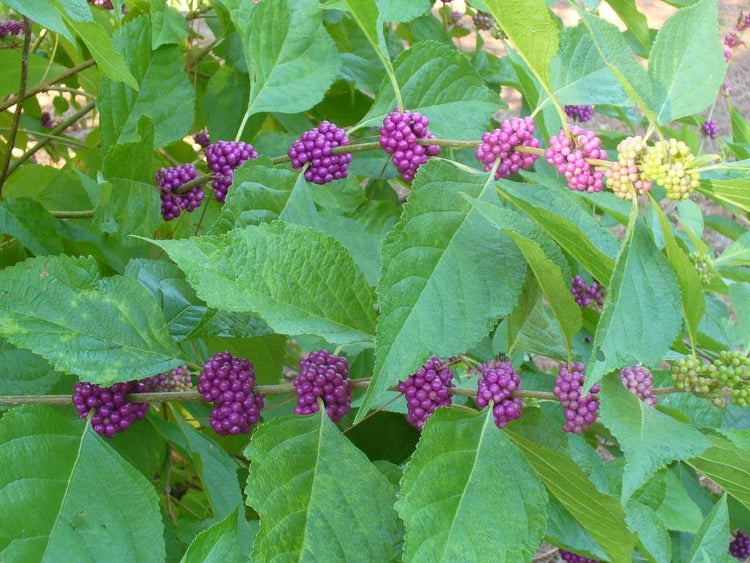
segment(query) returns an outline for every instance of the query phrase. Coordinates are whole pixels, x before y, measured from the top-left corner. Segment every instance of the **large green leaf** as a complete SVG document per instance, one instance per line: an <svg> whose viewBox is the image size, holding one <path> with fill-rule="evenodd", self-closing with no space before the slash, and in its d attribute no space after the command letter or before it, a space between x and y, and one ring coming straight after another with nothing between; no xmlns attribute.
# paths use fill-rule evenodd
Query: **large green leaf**
<svg viewBox="0 0 750 563"><path fill-rule="evenodd" d="M681 482L678 473L680 466L679 464L666 472L666 486L665 497L657 510L657 514L667 529L695 534L703 519L701 509L689 495L685 487Z"/></svg>
<svg viewBox="0 0 750 563"><path fill-rule="evenodd" d="M487 334L500 316L511 311L518 297L524 278L523 256L509 237L492 226L462 197L463 193L481 200L498 201L490 175L473 173L450 162L434 158L420 169L400 221L386 238L383 248L383 270L378 289L380 315L377 328L375 373L358 416L364 416L369 408L378 406L388 388L414 371L433 354L448 356L469 349Z"/></svg>
<svg viewBox="0 0 750 563"><path fill-rule="evenodd" d="M56 369L78 375L84 380L107 385L115 382L141 378L167 371L183 363L179 358L180 354L170 336L162 313L143 287L135 280L122 276L100 278L94 258L75 258L62 256L33 258L2 271L0 278L0 334L18 347L28 349L48 360Z"/></svg>
<svg viewBox="0 0 750 563"><path fill-rule="evenodd" d="M25 197L0 201L0 234L7 234L17 239L23 246L36 255L51 255L64 253L61 237L59 220L55 218L38 202Z"/></svg>
<svg viewBox="0 0 750 563"><path fill-rule="evenodd" d="M56 384L61 375L53 369L47 361L27 350L16 348L0 338L0 395L22 395L45 394Z"/></svg>
<svg viewBox="0 0 750 563"><path fill-rule="evenodd" d="M188 240L153 241L166 250L184 272L197 293L209 306L230 311L258 313L276 332L286 334L317 334L333 342L370 341L375 329L374 299L365 279L346 251L338 242L314 230L282 222L275 222L235 230L216 236L193 237Z"/></svg>
<svg viewBox="0 0 750 563"><path fill-rule="evenodd" d="M86 422L63 417L49 406L23 406L7 413L0 421L0 558L4 561L69 561L73 558L83 561L158 561L165 559L165 548L162 534L163 526L156 493L150 482L116 453Z"/></svg>
<svg viewBox="0 0 750 563"><path fill-rule="evenodd" d="M601 384L601 405L600 410L602 421L617 439L625 455L625 469L622 486L622 499L624 503L659 469L678 459L693 457L704 451L709 445L708 440L693 426L683 423L649 406L627 390L622 384L618 376L604 378Z"/></svg>
<svg viewBox="0 0 750 563"><path fill-rule="evenodd" d="M18 49L2 49L0 52L0 73L4 77L0 84L0 99L17 92L20 81L22 52ZM35 84L41 82L47 75L54 76L63 72L66 68L56 63L52 62L46 57L32 53L30 53L28 58L27 67L27 80L28 84Z"/></svg>
<svg viewBox="0 0 750 563"><path fill-rule="evenodd" d="M150 5L151 19L152 49L157 50L161 45L174 44L178 44L187 38L188 34L187 23L185 19L176 8L167 5L166 0L155 0Z"/></svg>
<svg viewBox="0 0 750 563"><path fill-rule="evenodd" d="M395 75L402 91L405 109L421 113L430 119L429 131L439 138L474 140L484 132L492 116L503 104L499 97L488 88L479 74L469 61L454 47L432 41L424 41L414 45L399 56L395 63ZM370 110L357 127L372 126L382 126L384 117L395 109L396 100L391 83L385 78Z"/></svg>
<svg viewBox="0 0 750 563"><path fill-rule="evenodd" d="M239 545L237 521L239 511L235 510L229 514L223 519L198 534L190 545L182 558L180 563L240 563L242 560Z"/></svg>
<svg viewBox="0 0 750 563"><path fill-rule="evenodd" d="M663 124L704 110L715 100L717 90L721 86L727 68L719 39L717 0L703 0L691 6L680 10L667 20L657 35L649 56L649 74L653 81L657 104L657 115L659 123Z"/></svg>
<svg viewBox="0 0 750 563"><path fill-rule="evenodd" d="M349 561L389 561L393 557L397 531L397 517L393 506L396 500L394 488L366 457L343 436L321 408L318 414L307 417L279 417L258 428L245 454L252 461L246 490L248 505L257 511L261 519L260 529L253 545L253 557L260 561L312 561L324 556L332 560Z"/></svg>
<svg viewBox="0 0 750 563"><path fill-rule="evenodd" d="M737 446L725 439L717 437L710 437L711 446L700 455L687 461L691 466L710 479L750 510L750 457L749 450Z"/></svg>
<svg viewBox="0 0 750 563"><path fill-rule="evenodd" d="M727 494L724 493L714 507L706 517L695 536L687 559L687 563L694 563L710 561L722 561L731 560L727 555L730 540L729 531L729 515L727 503Z"/></svg>
<svg viewBox="0 0 750 563"><path fill-rule="evenodd" d="M607 0L607 4L609 4L615 12L627 26L626 36L637 46L637 52L643 56L647 55L651 47L652 39L646 16L638 10L635 0Z"/></svg>
<svg viewBox="0 0 750 563"><path fill-rule="evenodd" d="M134 75L139 88L103 77L101 81L97 103L100 113L102 142L106 146L136 140L138 121L143 114L152 118L155 130L155 148L162 147L185 136L190 129L193 120L195 93L185 74L179 49L176 45L166 45L151 51L151 25L148 16L142 16L129 22L116 32L113 39L114 46L123 54Z"/></svg>
<svg viewBox="0 0 750 563"><path fill-rule="evenodd" d="M396 508L406 527L404 561L524 561L533 557L544 534L547 517L547 494L528 462L513 444L494 424L492 409L488 407L483 413L473 414L451 409L440 409L429 418L415 452L406 467L401 482L401 493ZM487 521L500 524L487 526Z"/></svg>
<svg viewBox="0 0 750 563"><path fill-rule="evenodd" d="M658 517L654 509L638 501L633 498L626 506L626 521L631 530L637 533L640 545L651 557L654 561L668 563L671 559L671 540L668 532Z"/></svg>

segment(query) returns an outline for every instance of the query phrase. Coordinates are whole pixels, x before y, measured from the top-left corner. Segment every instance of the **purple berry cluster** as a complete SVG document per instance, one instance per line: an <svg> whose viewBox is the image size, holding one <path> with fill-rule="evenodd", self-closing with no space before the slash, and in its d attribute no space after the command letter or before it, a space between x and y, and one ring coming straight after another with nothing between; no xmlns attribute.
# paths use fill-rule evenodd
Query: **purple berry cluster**
<svg viewBox="0 0 750 563"><path fill-rule="evenodd" d="M263 396L254 394L255 378L254 366L249 360L234 357L228 352L214 354L207 360L199 377L198 390L206 401L214 404L210 418L210 425L219 434L224 435L250 432L250 427L258 422L264 403Z"/></svg>
<svg viewBox="0 0 750 563"><path fill-rule="evenodd" d="M555 380L554 394L559 400L561 405L564 409L565 422L562 429L567 432L580 433L586 430L595 422L599 404L598 397L599 385L592 386L591 391L588 395L581 397L581 391L584 380L584 365L573 363L569 367L564 364L560 367L559 374Z"/></svg>
<svg viewBox="0 0 750 563"><path fill-rule="evenodd" d="M718 125L715 120L707 119L704 123L701 128L704 135L713 139L715 139L719 129Z"/></svg>
<svg viewBox="0 0 750 563"><path fill-rule="evenodd" d="M737 530L732 541L730 542L729 549L729 554L738 559L743 561L749 557L750 557L750 537L741 530Z"/></svg>
<svg viewBox="0 0 750 563"><path fill-rule="evenodd" d="M209 135L207 130L204 128L193 136L194 142L200 146L205 149L211 144Z"/></svg>
<svg viewBox="0 0 750 563"><path fill-rule="evenodd" d="M606 159L606 151L601 148L601 141L593 131L586 131L577 126L569 126L570 135L566 134L564 129L556 136L549 137L550 146L545 152L545 157L548 163L556 168L558 172L566 177L570 189L575 191L600 192L603 186L604 172L595 170L585 159Z"/></svg>
<svg viewBox="0 0 750 563"><path fill-rule="evenodd" d="M436 145L422 145L417 142L421 139L431 139L435 137L428 131L429 119L421 114L407 110L402 113L397 108L385 117L380 134L380 144L384 151L392 155L392 161L405 181L412 181L419 166L427 161L428 157L439 155L440 147Z"/></svg>
<svg viewBox="0 0 750 563"><path fill-rule="evenodd" d="M405 380L398 383L398 389L405 397L407 401L407 420L420 431L429 417L437 407L451 405L452 399L448 389L453 386L453 374L448 364L434 355L428 360L426 364Z"/></svg>
<svg viewBox="0 0 750 563"><path fill-rule="evenodd" d="M24 30L24 20L13 20L11 19L9 20L0 21L0 39L3 39L8 36L17 35L21 34Z"/></svg>
<svg viewBox="0 0 750 563"><path fill-rule="evenodd" d="M560 549L559 554L562 560L571 563L599 563L598 560L585 557L572 552Z"/></svg>
<svg viewBox="0 0 750 563"><path fill-rule="evenodd" d="M185 391L191 389L193 386L191 375L186 365L175 368L167 373L163 373L137 381L137 392L141 393L145 393L167 391Z"/></svg>
<svg viewBox="0 0 750 563"><path fill-rule="evenodd" d="M168 221L178 217L183 209L189 213L199 207L204 197L203 185L199 185L182 194L174 192L180 187L198 177L197 169L192 164L184 164L176 167L160 168L155 175L155 182L159 186L161 195L161 210L163 218Z"/></svg>
<svg viewBox="0 0 750 563"><path fill-rule="evenodd" d="M601 308L603 304L603 288L598 282L594 282L589 287L584 280L580 276L576 275L571 279L571 292L574 297L577 304L581 307L593 306Z"/></svg>
<svg viewBox="0 0 750 563"><path fill-rule="evenodd" d="M530 169L539 155L525 153L514 150L517 146L539 148L539 140L534 137L534 120L530 117L521 118L515 117L501 122L500 128L488 133L483 133L482 142L475 151L475 157L483 163L485 171L490 171L496 160L501 159L495 175L495 179L515 174L522 169Z"/></svg>
<svg viewBox="0 0 750 563"><path fill-rule="evenodd" d="M654 407L658 402L658 396L653 393L653 375L649 369L639 365L623 368L619 374L623 385L632 393L636 395L648 405Z"/></svg>
<svg viewBox="0 0 750 563"><path fill-rule="evenodd" d="M323 184L347 177L349 164L352 159L351 153L333 154L331 149L348 144L349 140L344 130L327 121L322 121L318 127L302 134L300 138L292 144L287 153L292 162L292 166L297 170L302 169L305 164L310 163L304 174L306 180L319 184Z"/></svg>
<svg viewBox="0 0 750 563"><path fill-rule="evenodd" d="M144 417L150 405L146 403L133 403L126 400L126 394L137 392L137 381L116 383L109 387L102 387L98 385L86 382L78 382L73 385L72 401L78 413L80 418L86 418L91 409L95 409L91 422L92 427L95 432L108 438L112 438L116 434L124 431L136 421Z"/></svg>
<svg viewBox="0 0 750 563"><path fill-rule="evenodd" d="M50 130L54 128L54 122L51 117L50 112L44 111L41 115L40 122L41 126L46 129Z"/></svg>
<svg viewBox="0 0 750 563"><path fill-rule="evenodd" d="M221 141L209 145L206 151L206 158L208 166L214 173L215 175L212 185L216 199L221 203L225 203L227 191L231 187L234 170L248 160L257 158L258 156L252 145L243 142Z"/></svg>
<svg viewBox="0 0 750 563"><path fill-rule="evenodd" d="M493 28L495 21L492 15L486 12L478 11L473 15L472 19L476 29L479 30L489 30Z"/></svg>
<svg viewBox="0 0 750 563"><path fill-rule="evenodd" d="M582 123L590 120L593 116L593 105L565 105L564 108L566 115L577 121Z"/></svg>
<svg viewBox="0 0 750 563"><path fill-rule="evenodd" d="M331 354L326 350L312 351L308 356L300 359L300 368L298 376L294 380L294 385L298 400L293 413L300 415L308 415L319 411L319 405L316 398L322 398L327 414L333 422L338 422L350 409L352 393L349 383L349 365L346 358Z"/></svg>
<svg viewBox="0 0 750 563"><path fill-rule="evenodd" d="M511 363L507 361L493 361L479 367L481 375L478 381L478 388L476 402L479 407L483 409L492 401L494 403L493 412L495 424L499 428L504 428L510 420L520 419L523 405L522 398L512 396L513 392L521 389L521 379L514 371Z"/></svg>

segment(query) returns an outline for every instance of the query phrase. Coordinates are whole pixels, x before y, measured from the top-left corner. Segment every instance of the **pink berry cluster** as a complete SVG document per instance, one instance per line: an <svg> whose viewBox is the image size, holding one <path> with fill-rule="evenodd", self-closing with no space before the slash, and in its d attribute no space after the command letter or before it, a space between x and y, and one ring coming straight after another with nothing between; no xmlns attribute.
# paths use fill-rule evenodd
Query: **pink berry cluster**
<svg viewBox="0 0 750 563"><path fill-rule="evenodd" d="M565 105L564 110L567 116L581 123L589 121L593 116L593 105Z"/></svg>
<svg viewBox="0 0 750 563"><path fill-rule="evenodd" d="M191 389L193 386L191 375L186 365L182 365L175 368L169 372L160 374L137 381L137 392L141 393L145 393L167 391L185 391Z"/></svg>
<svg viewBox="0 0 750 563"><path fill-rule="evenodd" d="M0 21L0 39L3 39L8 36L18 35L23 33L25 27L23 20L14 20L11 19L7 20Z"/></svg>
<svg viewBox="0 0 750 563"><path fill-rule="evenodd" d="M559 374L555 380L554 394L559 400L561 405L564 409L565 422L562 429L567 432L580 433L586 430L595 422L599 404L598 397L599 385L592 386L591 391L588 395L581 396L584 379L584 364L574 363L569 367L564 364L560 367Z"/></svg>
<svg viewBox="0 0 750 563"><path fill-rule="evenodd" d="M571 563L599 563L598 560L585 557L572 552L560 549L559 554L562 560Z"/></svg>
<svg viewBox="0 0 750 563"><path fill-rule="evenodd" d="M594 282L589 287L584 280L580 276L576 275L571 279L571 292L577 304L582 308L590 306L601 308L603 304L603 288L598 282Z"/></svg>
<svg viewBox="0 0 750 563"><path fill-rule="evenodd" d="M637 396L647 404L653 408L658 402L658 396L653 393L653 375L649 369L639 365L627 367L619 372L620 378L623 384L629 391Z"/></svg>
<svg viewBox="0 0 750 563"><path fill-rule="evenodd" d="M155 182L160 187L161 201L161 210L163 218L168 221L178 217L182 210L192 212L200 205L204 197L203 185L198 185L183 193L176 193L177 189L198 177L197 169L191 164L184 164L176 167L160 168L155 175Z"/></svg>
<svg viewBox="0 0 750 563"><path fill-rule="evenodd" d="M725 46L724 53L725 61L729 63L735 48L747 45L741 34L747 29L750 28L750 14L746 15L740 12L735 25L734 29L729 32L724 36L723 41Z"/></svg>
<svg viewBox="0 0 750 563"><path fill-rule="evenodd" d="M210 425L218 434L225 435L243 433L249 433L251 426L257 423L260 417L260 412L264 405L263 395L256 395L253 390L255 383L254 365L246 359L237 358L226 352L213 355L207 360L199 377L198 390L206 401L214 404L210 418Z"/></svg>
<svg viewBox="0 0 750 563"><path fill-rule="evenodd" d="M596 170L584 159L606 159L606 151L601 148L601 141L593 131L586 131L575 125L569 128L570 135L563 128L557 136L549 137L550 147L545 150L545 157L548 163L556 168L558 172L566 177L569 189L577 191L598 192L602 190L604 172Z"/></svg>
<svg viewBox="0 0 750 563"><path fill-rule="evenodd" d="M718 125L715 120L707 119L702 126L701 129L704 135L713 139L715 139L719 129Z"/></svg>
<svg viewBox="0 0 750 563"><path fill-rule="evenodd" d="M453 374L448 364L434 355L428 360L426 364L405 380L398 383L398 390L405 396L407 403L407 420L420 431L429 417L437 407L450 405L452 400L449 390L453 385Z"/></svg>
<svg viewBox="0 0 750 563"><path fill-rule="evenodd" d="M72 401L78 413L80 418L87 418L91 409L95 409L90 423L94 431L108 438L112 438L116 434L124 431L136 421L144 417L150 406L148 403L133 403L126 400L126 395L137 391L137 381L115 383L109 387L104 387L87 382L78 382L73 385Z"/></svg>
<svg viewBox="0 0 750 563"><path fill-rule="evenodd" d="M476 400L477 405L483 409L492 401L494 403L493 410L494 421L498 428L504 428L510 420L520 419L523 403L521 397L513 397L513 392L521 389L521 381L509 361L493 361L479 367L481 376L478 381L478 388Z"/></svg>
<svg viewBox="0 0 750 563"><path fill-rule="evenodd" d="M539 140L534 137L534 120L530 117L521 118L515 117L501 122L500 128L483 134L481 144L476 148L475 157L483 163L485 171L490 171L496 160L501 160L495 173L495 179L516 174L519 170L531 168L539 155L516 151L515 148L519 146L539 148Z"/></svg>
<svg viewBox="0 0 750 563"><path fill-rule="evenodd" d="M258 155L253 146L244 142L218 141L208 146L206 153L206 160L209 168L214 172L215 176L212 185L216 199L221 203L225 203L227 191L231 187L234 170L249 159L256 159Z"/></svg>
<svg viewBox="0 0 750 563"><path fill-rule="evenodd" d="M742 561L746 560L750 555L750 537L741 530L738 529L735 534L733 539L730 543L729 548L729 554Z"/></svg>
<svg viewBox="0 0 750 563"><path fill-rule="evenodd" d="M310 164L304 173L306 180L319 184L323 184L347 177L349 164L352 159L351 153L333 154L331 149L348 144L349 140L344 130L327 121L322 121L318 127L302 134L300 138L292 144L287 153L295 170L301 170L305 164Z"/></svg>
<svg viewBox="0 0 750 563"><path fill-rule="evenodd" d="M310 353L307 357L301 358L299 364L300 368L299 373L294 380L295 391L298 397L298 401L293 413L300 415L308 415L319 411L318 397L322 399L326 411L332 422L338 422L350 409L352 394L349 376L349 365L346 358L332 354L325 350L318 350Z"/></svg>
<svg viewBox="0 0 750 563"><path fill-rule="evenodd" d="M211 144L210 137L207 130L204 128L193 136L194 142L200 146L205 149Z"/></svg>
<svg viewBox="0 0 750 563"><path fill-rule="evenodd" d="M400 112L397 108L384 118L380 134L380 144L384 151L392 155L392 161L405 181L412 181L419 166L427 161L428 157L439 155L440 147L436 145L421 145L418 141L424 139L431 139L435 137L428 131L429 119L421 114L407 110Z"/></svg>

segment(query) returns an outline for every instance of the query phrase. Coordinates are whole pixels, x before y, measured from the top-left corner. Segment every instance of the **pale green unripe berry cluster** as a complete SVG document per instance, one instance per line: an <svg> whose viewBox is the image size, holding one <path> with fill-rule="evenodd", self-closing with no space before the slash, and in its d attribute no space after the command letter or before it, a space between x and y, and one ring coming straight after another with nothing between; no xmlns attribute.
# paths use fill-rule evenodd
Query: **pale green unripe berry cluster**
<svg viewBox="0 0 750 563"><path fill-rule="evenodd" d="M687 145L683 142L673 138L666 141L659 141L645 150L642 163L642 176L648 180L655 181L665 187L668 199L679 200L687 199L692 191L699 187L699 173L690 169L695 159Z"/></svg>

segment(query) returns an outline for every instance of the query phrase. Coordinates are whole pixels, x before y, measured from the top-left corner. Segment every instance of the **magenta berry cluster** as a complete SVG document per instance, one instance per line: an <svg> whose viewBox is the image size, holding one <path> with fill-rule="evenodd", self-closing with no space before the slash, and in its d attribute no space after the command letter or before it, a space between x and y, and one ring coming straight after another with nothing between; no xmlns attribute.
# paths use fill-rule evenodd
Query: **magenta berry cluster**
<svg viewBox="0 0 750 563"><path fill-rule="evenodd" d="M452 400L449 390L453 385L453 374L448 364L435 355L428 360L426 364L405 380L398 383L398 390L405 396L407 403L407 420L420 431L429 417L437 407L450 405Z"/></svg>
<svg viewBox="0 0 750 563"><path fill-rule="evenodd" d="M137 392L142 393L169 391L185 391L191 389L193 386L191 375L186 365L176 367L169 372L160 374L137 381Z"/></svg>
<svg viewBox="0 0 750 563"><path fill-rule="evenodd" d="M419 166L427 161L428 157L439 155L440 147L436 145L422 145L417 142L422 139L431 139L435 137L428 131L429 119L421 114L407 110L401 112L397 109L396 109L385 117L380 133L380 144L384 151L392 155L392 161L405 181L412 181Z"/></svg>
<svg viewBox="0 0 750 563"><path fill-rule="evenodd" d="M591 286L588 286L581 276L575 275L571 281L571 292L577 304L582 308L590 306L601 308L603 304L603 287L597 282L593 282Z"/></svg>
<svg viewBox="0 0 750 563"><path fill-rule="evenodd" d="M715 120L707 119L704 123L701 128L704 135L713 139L715 139L719 129L718 125Z"/></svg>
<svg viewBox="0 0 750 563"><path fill-rule="evenodd" d="M41 114L40 123L43 128L50 130L54 128L54 122L49 112L43 111Z"/></svg>
<svg viewBox="0 0 750 563"><path fill-rule="evenodd" d="M161 210L163 218L168 221L178 217L183 209L189 213L199 207L204 197L203 185L198 185L183 193L176 193L177 189L198 177L197 169L191 164L184 164L176 167L160 168L155 175L155 182L159 186L161 195Z"/></svg>
<svg viewBox="0 0 750 563"><path fill-rule="evenodd" d="M581 123L589 121L593 116L593 105L565 105L564 110L567 116Z"/></svg>
<svg viewBox="0 0 750 563"><path fill-rule="evenodd" d="M730 543L729 548L729 554L738 559L743 561L749 557L750 557L750 537L741 530L738 529L735 534L733 539Z"/></svg>
<svg viewBox="0 0 750 563"><path fill-rule="evenodd" d="M214 402L210 418L210 425L218 434L225 435L243 433L249 433L251 426L257 423L260 417L260 412L264 405L264 397L254 393L255 381L254 366L249 360L232 356L228 351L212 355L207 361L199 377L198 390L207 402Z"/></svg>
<svg viewBox="0 0 750 563"><path fill-rule="evenodd" d="M509 361L493 361L478 367L481 375L478 381L476 404L481 408L487 407L491 400L494 404L493 409L494 422L498 428L504 428L510 420L520 419L523 405L522 399L518 397L513 397L513 392L521 389L521 381Z"/></svg>
<svg viewBox="0 0 750 563"><path fill-rule="evenodd" d="M326 411L332 422L337 422L350 410L352 394L349 376L349 365L346 358L332 354L325 350L312 351L308 356L299 359L299 373L294 380L295 391L298 397L298 401L293 413L300 415L308 415L319 411L318 397L322 399Z"/></svg>
<svg viewBox="0 0 750 563"><path fill-rule="evenodd" d="M193 136L194 142L200 146L205 149L211 144L209 135L207 130L204 128Z"/></svg>
<svg viewBox="0 0 750 563"><path fill-rule="evenodd" d="M501 121L500 128L483 134L481 144L476 148L475 157L483 163L485 171L490 171L496 160L501 160L495 173L495 179L518 173L522 169L529 169L540 155L516 151L515 148L519 146L539 148L539 140L534 137L534 120L530 117L521 118L516 117Z"/></svg>
<svg viewBox="0 0 750 563"><path fill-rule="evenodd" d="M109 387L104 387L87 382L78 382L73 385L72 401L78 413L80 418L87 418L91 409L95 409L90 423L94 431L108 438L112 438L116 434L124 431L136 421L144 417L150 406L148 403L134 403L126 400L126 395L137 391L137 381L115 383Z"/></svg>
<svg viewBox="0 0 750 563"><path fill-rule="evenodd" d="M564 561L571 563L599 563L599 560L589 558L579 555L575 553L560 549L559 552L560 558Z"/></svg>
<svg viewBox="0 0 750 563"><path fill-rule="evenodd" d="M584 159L606 159L606 151L601 148L601 141L593 131L586 131L574 125L569 127L569 135L563 128L557 136L550 137L549 141L550 145L545 152L545 157L548 163L556 168L558 172L566 177L570 189L575 191L598 192L602 191L604 172L595 169Z"/></svg>
<svg viewBox="0 0 750 563"><path fill-rule="evenodd" d="M322 121L318 127L302 134L300 138L291 145L287 152L295 170L299 170L309 163L308 167L304 173L306 180L319 184L323 184L347 177L349 164L352 159L351 153L333 154L331 149L348 144L349 140L344 130L327 121Z"/></svg>
<svg viewBox="0 0 750 563"><path fill-rule="evenodd" d="M206 150L206 158L208 166L214 173L215 177L212 183L212 187L214 191L214 195L219 203L224 203L226 199L226 194L231 186L234 170L249 159L256 159L258 155L253 146L244 142L218 141L208 146Z"/></svg>
<svg viewBox="0 0 750 563"><path fill-rule="evenodd" d="M561 405L564 409L565 422L562 429L567 432L580 433L586 430L595 422L599 404L598 397L599 385L592 386L591 391L588 395L580 396L584 381L584 364L574 363L568 366L564 364L560 367L559 374L555 380L554 394L559 400Z"/></svg>
<svg viewBox="0 0 750 563"><path fill-rule="evenodd" d="M629 391L637 396L647 404L653 408L658 402L658 396L653 393L653 375L649 369L639 365L627 367L619 372L620 378L623 384Z"/></svg>
<svg viewBox="0 0 750 563"><path fill-rule="evenodd" d="M24 20L14 20L10 19L8 20L0 21L0 40L8 36L21 34L24 30Z"/></svg>

